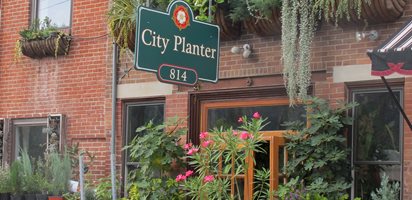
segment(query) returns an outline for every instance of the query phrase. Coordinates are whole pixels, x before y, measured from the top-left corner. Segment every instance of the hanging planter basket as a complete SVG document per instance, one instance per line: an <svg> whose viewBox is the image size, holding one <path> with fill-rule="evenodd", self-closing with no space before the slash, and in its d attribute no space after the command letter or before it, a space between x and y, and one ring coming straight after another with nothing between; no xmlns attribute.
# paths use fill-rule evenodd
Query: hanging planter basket
<svg viewBox="0 0 412 200"><path fill-rule="evenodd" d="M234 22L230 19L228 18L229 12L228 6L224 4L218 4L217 7L214 18L214 23L220 26L220 39L223 40L234 40L239 38L241 34L241 24L238 22Z"/></svg>
<svg viewBox="0 0 412 200"><path fill-rule="evenodd" d="M126 35L127 35L127 48L130 49L133 53L135 50L135 42L136 28L135 26L131 28ZM121 36L120 31L119 29L115 29L112 33L113 33L113 37L115 38L117 44L121 46L122 46L122 43L124 43L124 38L125 37Z"/></svg>
<svg viewBox="0 0 412 200"><path fill-rule="evenodd" d="M247 20L244 21L244 26L248 32L255 33L260 36L267 36L280 35L282 26L281 23L281 11L279 8L276 8L272 9L272 15L266 17L269 19L255 19L255 18Z"/></svg>
<svg viewBox="0 0 412 200"><path fill-rule="evenodd" d="M69 50L70 45L71 37L63 33L57 32L51 34L48 38L39 40L20 40L21 49L21 53L26 56L35 59L39 59L44 57L53 56L63 55L67 55Z"/></svg>
<svg viewBox="0 0 412 200"><path fill-rule="evenodd" d="M362 8L360 18L355 11L350 12L351 22L352 23L363 25L365 21L370 24L375 24L393 22L400 18L402 16L405 7L407 3L407 0L370 0L370 4L365 2L362 3ZM339 24L345 24L344 20L340 20Z"/></svg>

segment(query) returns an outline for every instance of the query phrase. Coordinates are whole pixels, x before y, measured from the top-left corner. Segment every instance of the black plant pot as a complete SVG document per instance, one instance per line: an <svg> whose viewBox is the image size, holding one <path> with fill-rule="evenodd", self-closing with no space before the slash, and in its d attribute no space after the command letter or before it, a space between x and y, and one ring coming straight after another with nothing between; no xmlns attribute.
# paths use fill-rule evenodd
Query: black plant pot
<svg viewBox="0 0 412 200"><path fill-rule="evenodd" d="M11 198L9 199L14 200L24 200L24 195L20 194L14 194L16 195L11 195Z"/></svg>
<svg viewBox="0 0 412 200"><path fill-rule="evenodd" d="M10 200L10 193L0 193L0 200Z"/></svg>
<svg viewBox="0 0 412 200"><path fill-rule="evenodd" d="M25 194L24 197L25 200L36 200L36 195L34 194Z"/></svg>
<svg viewBox="0 0 412 200"><path fill-rule="evenodd" d="M46 194L36 194L36 200L48 200L48 195Z"/></svg>

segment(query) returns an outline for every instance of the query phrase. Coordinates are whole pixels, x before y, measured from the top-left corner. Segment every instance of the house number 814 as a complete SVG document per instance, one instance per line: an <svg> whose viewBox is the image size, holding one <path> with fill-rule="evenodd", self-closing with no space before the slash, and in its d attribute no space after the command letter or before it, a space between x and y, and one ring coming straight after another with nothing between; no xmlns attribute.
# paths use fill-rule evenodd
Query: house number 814
<svg viewBox="0 0 412 200"><path fill-rule="evenodd" d="M171 68L173 69L170 69L170 73L169 75L170 79L179 81L183 80L182 81L186 82L187 77L186 72L186 70L175 69Z"/></svg>

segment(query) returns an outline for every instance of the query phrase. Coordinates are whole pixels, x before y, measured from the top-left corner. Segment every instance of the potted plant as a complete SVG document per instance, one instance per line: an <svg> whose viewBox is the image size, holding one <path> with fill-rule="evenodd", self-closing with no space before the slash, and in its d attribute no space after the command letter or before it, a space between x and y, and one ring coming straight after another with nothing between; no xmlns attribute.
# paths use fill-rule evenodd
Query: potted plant
<svg viewBox="0 0 412 200"><path fill-rule="evenodd" d="M10 170L8 166L3 166L5 167L0 167L0 200L9 200L10 198L11 189L10 186Z"/></svg>
<svg viewBox="0 0 412 200"><path fill-rule="evenodd" d="M61 156L57 153L53 152L48 155L48 156L50 179L49 178L50 188L50 192L52 196L47 197L50 200L61 200L64 198L61 196L69 191L69 182L71 175L71 164L69 156L65 154Z"/></svg>
<svg viewBox="0 0 412 200"><path fill-rule="evenodd" d="M33 172L33 167L27 151L22 150L20 151L21 157L21 161L20 159L21 165L21 174L22 188L24 195L24 199L27 200L36 200L36 198L35 194L38 189L38 185L36 182L37 180Z"/></svg>
<svg viewBox="0 0 412 200"><path fill-rule="evenodd" d="M58 30L56 26L52 25L51 21L47 16L43 21L35 20L28 29L25 29L19 32L21 39L18 40L16 44L16 55L18 58L22 54L31 58L42 58L48 56L52 56L65 55L68 53L70 45L71 37L63 32Z"/></svg>
<svg viewBox="0 0 412 200"><path fill-rule="evenodd" d="M21 200L23 199L22 186L23 184L21 179L22 177L21 171L22 169L22 165L20 161L18 160L17 160L13 162L10 169L10 177L9 181L11 194L11 200Z"/></svg>

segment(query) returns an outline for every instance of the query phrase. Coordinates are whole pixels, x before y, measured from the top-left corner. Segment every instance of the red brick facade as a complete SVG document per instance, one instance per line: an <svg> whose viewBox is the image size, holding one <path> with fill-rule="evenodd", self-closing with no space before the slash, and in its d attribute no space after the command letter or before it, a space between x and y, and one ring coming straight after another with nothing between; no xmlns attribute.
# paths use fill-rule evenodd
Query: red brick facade
<svg viewBox="0 0 412 200"><path fill-rule="evenodd" d="M110 2L106 0L73 0L72 23L70 32L73 37L69 55L56 58L31 59L23 56L19 63L14 60L15 44L19 37L18 33L20 29L29 25L30 9L30 1L1 0L0 35L0 118L17 119L22 118L45 117L49 114L57 113L64 114L67 119L67 142L71 144L79 142L81 148L92 152L97 156L91 171L94 178L109 176L110 168L111 96L111 84L112 46L107 27L106 18ZM343 27L337 27L325 22L315 36L312 57L312 68L314 72L313 95L334 101L347 99L348 88L345 83L336 83L333 79L333 67L371 63L365 52L379 45L390 35L398 30L412 15L412 3L407 4L403 17L396 22L368 26L367 30L376 29L381 37L375 41L364 40L359 42L355 42L355 31L365 27L349 25ZM216 91L224 89L238 89L269 86L283 86L281 58L280 36L261 37L248 33L244 33L239 40L221 42L219 82L215 84L200 82L200 91ZM188 92L194 92L192 87L173 86L172 94L162 95L165 99L165 117L178 116L184 118L190 116ZM404 151L403 174L404 185L403 190L404 199L412 199L412 131L404 124ZM119 81L119 85L149 82L157 82L155 74L132 70ZM118 99L117 126L117 164L119 175L122 164L121 151L122 143L122 105L123 99ZM400 78L404 86L404 105L407 116L412 117L412 77ZM253 51L252 55L248 60L230 52L232 46L241 46L246 43L251 44ZM118 69L118 76L122 77L125 69L132 67L132 55L122 54L122 60ZM254 81L251 86L246 85L247 77Z"/></svg>

